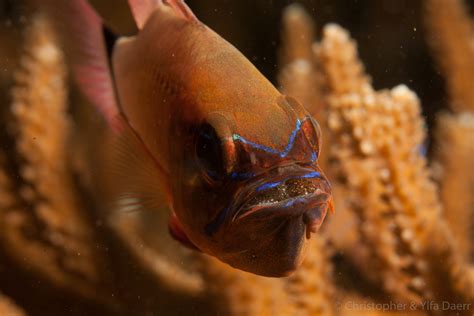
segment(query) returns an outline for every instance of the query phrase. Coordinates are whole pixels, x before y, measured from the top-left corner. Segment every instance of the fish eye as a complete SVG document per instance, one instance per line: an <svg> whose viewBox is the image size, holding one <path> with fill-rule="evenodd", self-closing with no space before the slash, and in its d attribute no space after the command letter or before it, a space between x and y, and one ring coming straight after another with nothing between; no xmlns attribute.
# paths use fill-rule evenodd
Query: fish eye
<svg viewBox="0 0 474 316"><path fill-rule="evenodd" d="M205 174L207 176L214 180L221 178L225 172L224 167L224 161L222 149L222 142L213 126L206 122L205 124L201 125L197 132L195 146L195 153L198 164Z"/></svg>

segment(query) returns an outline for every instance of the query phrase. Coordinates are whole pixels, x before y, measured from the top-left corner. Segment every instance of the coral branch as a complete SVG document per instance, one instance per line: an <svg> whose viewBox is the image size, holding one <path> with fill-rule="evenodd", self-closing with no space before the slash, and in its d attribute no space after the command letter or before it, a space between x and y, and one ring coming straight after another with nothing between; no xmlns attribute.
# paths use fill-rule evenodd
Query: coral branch
<svg viewBox="0 0 474 316"><path fill-rule="evenodd" d="M457 111L474 111L474 89L472 89L472 77L474 73L474 37L472 21L468 14L468 10L462 0L429 0L424 2L426 9L425 20L430 37L429 42L435 52L435 56L445 75L450 96L452 108Z"/></svg>
<svg viewBox="0 0 474 316"><path fill-rule="evenodd" d="M16 84L13 90L12 119L12 134L16 139L15 168L20 177L9 180L14 189L16 203L2 207L2 226L0 230L3 246L8 254L18 262L24 269L46 278L57 286L80 294L84 297L97 297L103 288L104 271L100 271L101 260L95 245L97 245L92 229L93 225L89 222L78 194L75 190L73 178L68 168L68 138L70 126L66 112L66 101L65 68L62 53L55 44L54 35L44 16L36 16L27 33L26 44L27 51L21 59L21 68L15 75Z"/></svg>
<svg viewBox="0 0 474 316"><path fill-rule="evenodd" d="M459 247L462 257L466 260L474 260L474 172L471 159L474 155L474 115L469 113L453 114L443 114L438 117L438 121L436 133L437 146L435 147L436 153L433 168L435 170L436 178L440 185L441 199L445 209L444 215L453 232L456 241Z"/></svg>
<svg viewBox="0 0 474 316"><path fill-rule="evenodd" d="M446 260L460 267L456 249L441 213L441 207L436 188L431 181L425 158L421 152L424 137L423 122L421 118L419 102L416 96L404 86L399 86L389 91L374 92L363 73L354 51L354 45L345 31L336 26L327 26L322 46L323 65L331 87L329 98L330 108L329 127L331 131L331 167L336 177L335 186L344 186L352 210L360 219L359 227L363 242L368 246L372 255L364 265L371 267L367 274L375 276L392 298L407 302L419 302L436 299L468 302L469 292L459 292L456 285L459 275L446 265ZM349 52L351 57L342 59L339 52ZM440 268L446 270L447 274L442 274ZM347 72L346 67L356 70ZM444 283L438 282L443 277ZM334 49L336 42L338 49ZM345 63L340 60L351 61Z"/></svg>
<svg viewBox="0 0 474 316"><path fill-rule="evenodd" d="M313 58L312 45L314 38L314 26L311 19L300 5L294 4L286 8L283 15L282 47L280 53L280 64L279 83L283 93L295 98L303 104L314 117L319 118L323 109L322 86L322 79L317 70L318 66Z"/></svg>
<svg viewBox="0 0 474 316"><path fill-rule="evenodd" d="M333 270L329 257L330 253L326 240L320 236L313 236L308 254L299 270L292 276L286 280L286 288L290 297L290 301L294 304L297 315L334 315L334 301L333 297L335 292L332 276Z"/></svg>
<svg viewBox="0 0 474 316"><path fill-rule="evenodd" d="M357 44L349 38L349 34L336 24L330 24L324 27L323 34L324 39L318 48L318 52L317 57L321 59L321 63L323 66L329 91L331 95L338 95L348 93L360 93L372 90L369 76L365 74L363 65L359 60L357 54Z"/></svg>
<svg viewBox="0 0 474 316"><path fill-rule="evenodd" d="M0 293L0 315L11 316L24 316L27 315L8 298L4 296Z"/></svg>

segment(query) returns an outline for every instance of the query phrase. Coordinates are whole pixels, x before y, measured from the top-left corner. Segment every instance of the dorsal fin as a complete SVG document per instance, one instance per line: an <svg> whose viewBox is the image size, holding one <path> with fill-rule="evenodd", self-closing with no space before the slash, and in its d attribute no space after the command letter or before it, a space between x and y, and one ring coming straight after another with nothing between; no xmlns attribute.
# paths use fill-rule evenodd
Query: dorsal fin
<svg viewBox="0 0 474 316"><path fill-rule="evenodd" d="M129 5L138 28L139 29L143 28L148 18L153 12L155 9L161 5L166 5L170 6L177 15L181 17L190 21L198 21L194 14L189 7L185 4L183 0L128 0Z"/></svg>
<svg viewBox="0 0 474 316"><path fill-rule="evenodd" d="M45 8L55 22L65 45L66 50L71 59L73 71L73 76L81 91L89 100L93 104L97 107L111 127L115 128L114 124L116 116L119 114L119 110L108 60L101 19L86 0L69 0L65 1L47 0L37 2Z"/></svg>

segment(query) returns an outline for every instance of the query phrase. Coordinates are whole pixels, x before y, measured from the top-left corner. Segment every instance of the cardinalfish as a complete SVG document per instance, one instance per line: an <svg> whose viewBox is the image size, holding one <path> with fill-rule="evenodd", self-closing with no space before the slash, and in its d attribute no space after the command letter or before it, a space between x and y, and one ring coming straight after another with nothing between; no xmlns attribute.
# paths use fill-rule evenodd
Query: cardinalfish
<svg viewBox="0 0 474 316"><path fill-rule="evenodd" d="M317 232L332 204L330 184L318 165L322 135L318 123L298 101L281 93L233 46L197 19L182 0L128 0L138 29L136 36L116 38L113 45L106 45L104 28L98 15L85 0L50 1L60 16L73 46L73 69L80 88L103 115L115 138L111 164L118 166L119 174L117 181L123 183L116 203L133 203L147 210L163 203L171 210L169 229L172 236L185 245L217 258L238 269L265 276L278 277L288 275L300 265L304 257L311 234Z"/></svg>

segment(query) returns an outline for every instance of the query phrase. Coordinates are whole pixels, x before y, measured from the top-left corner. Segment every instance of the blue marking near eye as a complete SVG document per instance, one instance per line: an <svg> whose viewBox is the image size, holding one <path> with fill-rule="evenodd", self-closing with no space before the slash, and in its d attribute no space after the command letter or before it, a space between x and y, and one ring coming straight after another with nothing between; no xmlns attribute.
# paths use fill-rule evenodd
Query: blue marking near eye
<svg viewBox="0 0 474 316"><path fill-rule="evenodd" d="M294 144L295 139L298 132L301 128L301 122L298 118L296 121L296 125L295 129L291 133L289 141L284 151L285 152L280 153L280 155L282 158L286 156L290 151Z"/></svg>
<svg viewBox="0 0 474 316"><path fill-rule="evenodd" d="M277 154L281 153L279 151L269 147L247 140L239 135L237 134L233 134L233 140L237 140L243 143L251 146L257 149L268 152L273 154Z"/></svg>
<svg viewBox="0 0 474 316"><path fill-rule="evenodd" d="M283 151L280 151L276 149L256 143L246 139L238 134L233 134L231 138L235 141L239 141L256 149L264 151L273 154L278 154L281 158L285 158L289 153L293 147L296 139L296 137L301 128L302 122L300 119L296 119L296 125L289 138L288 143ZM312 150L311 156L311 160L314 161L317 159L317 154ZM303 122L309 119L308 117L303 120Z"/></svg>

